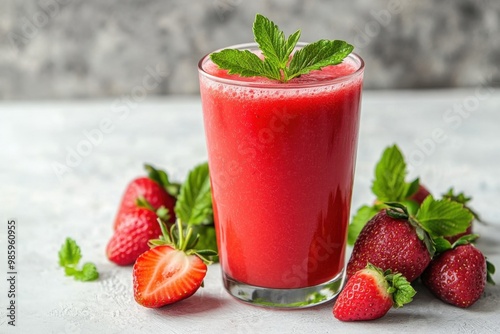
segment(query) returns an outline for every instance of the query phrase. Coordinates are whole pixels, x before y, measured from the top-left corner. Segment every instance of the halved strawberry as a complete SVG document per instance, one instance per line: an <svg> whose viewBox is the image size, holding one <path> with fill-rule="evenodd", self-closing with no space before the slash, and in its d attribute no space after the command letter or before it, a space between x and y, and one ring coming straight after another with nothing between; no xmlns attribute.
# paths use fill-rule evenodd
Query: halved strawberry
<svg viewBox="0 0 500 334"><path fill-rule="evenodd" d="M207 264L211 263L203 255L212 255L216 252L208 250L197 251L193 249L198 240L198 235L192 240L192 229L188 228L187 233L183 232L182 223L178 221L168 232L165 225L160 222L163 233L163 238L156 240L151 240L150 244L155 247L140 255L134 265L133 271L134 295L136 302L145 307L155 308L174 303L184 299L194 294L202 284L207 271Z"/></svg>

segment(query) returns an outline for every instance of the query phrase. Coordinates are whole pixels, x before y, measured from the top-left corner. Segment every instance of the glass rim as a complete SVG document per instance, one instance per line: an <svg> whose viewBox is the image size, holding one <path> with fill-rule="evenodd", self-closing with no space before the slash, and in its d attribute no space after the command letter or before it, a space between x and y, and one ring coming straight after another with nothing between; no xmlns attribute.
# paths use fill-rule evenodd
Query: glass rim
<svg viewBox="0 0 500 334"><path fill-rule="evenodd" d="M208 61L211 54L226 49L237 49L241 50L258 48L258 44L254 42L250 43L238 44L215 50L203 56L198 63L198 71L200 75L217 82L237 86L276 89L292 89L303 88L322 87L329 86L340 83L347 82L360 75L363 73L365 65L364 61L357 53L351 52L346 58L353 60L357 66L356 70L354 72L329 80L307 83L288 83L284 84L279 82L270 82L268 83L248 81L230 78L222 78L207 72L202 66ZM303 47L310 43L302 42L298 42L297 47Z"/></svg>

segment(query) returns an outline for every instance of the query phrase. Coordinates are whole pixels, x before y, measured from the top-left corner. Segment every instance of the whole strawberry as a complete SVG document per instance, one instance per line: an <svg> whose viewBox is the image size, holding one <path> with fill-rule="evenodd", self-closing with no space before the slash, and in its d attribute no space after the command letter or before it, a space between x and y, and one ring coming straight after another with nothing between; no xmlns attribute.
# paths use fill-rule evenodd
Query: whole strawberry
<svg viewBox="0 0 500 334"><path fill-rule="evenodd" d="M122 215L126 214L131 209L137 207L137 199L143 199L147 201L151 207L151 210L156 210L162 206L169 210L169 222L173 223L175 220L174 206L176 201L175 197L177 194L179 185L170 182L167 174L163 171L156 169L149 165L145 165L145 168L148 173L148 177L140 177L135 179L129 183L123 195L114 224L114 229L117 230L123 220Z"/></svg>
<svg viewBox="0 0 500 334"><path fill-rule="evenodd" d="M156 238L162 233L157 221L159 217L157 213L147 208L137 206L122 213L119 226L110 240L106 249L106 253L109 260L119 265L128 265L133 264L140 255L149 249L148 240Z"/></svg>
<svg viewBox="0 0 500 334"><path fill-rule="evenodd" d="M355 242L351 257L347 266L347 277L350 277L370 263L385 270L389 269L402 274L411 282L421 274L430 262L435 250L431 238L449 235L464 231L471 218L470 213L460 204L443 200L436 201L430 195L422 204L415 217L409 215L408 211L404 205L397 203L385 203L391 207L380 212L365 225ZM443 224L435 224L436 220Z"/></svg>
<svg viewBox="0 0 500 334"><path fill-rule="evenodd" d="M459 307L466 308L474 304L482 295L487 281L494 283L489 275L495 272L493 265L489 264L480 250L473 245L466 243L478 236L473 235L460 238L456 243L433 259L428 267L422 275L422 281L429 290L440 299L445 302Z"/></svg>
<svg viewBox="0 0 500 334"><path fill-rule="evenodd" d="M338 320L347 321L374 320L383 316L389 311L391 307L400 307L407 303L411 302L415 292L407 280L400 274L392 274L390 270L385 272L369 263L364 269L358 271L350 278L342 291L337 298L333 310L333 314Z"/></svg>
<svg viewBox="0 0 500 334"><path fill-rule="evenodd" d="M419 276L431 261L431 256L425 244L417 235L415 227L408 222L408 219L391 217L389 210L383 210L368 222L358 237L354 246L351 257L347 266L347 277L350 277L359 270L365 267L369 262L378 267L385 269L390 269L402 274L411 282Z"/></svg>

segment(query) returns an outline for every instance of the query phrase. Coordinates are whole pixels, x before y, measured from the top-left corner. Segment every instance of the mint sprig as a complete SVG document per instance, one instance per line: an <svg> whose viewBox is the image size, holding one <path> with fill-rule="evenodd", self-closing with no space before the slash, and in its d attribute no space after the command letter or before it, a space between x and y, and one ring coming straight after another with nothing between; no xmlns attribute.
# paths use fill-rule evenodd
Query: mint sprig
<svg viewBox="0 0 500 334"><path fill-rule="evenodd" d="M353 245L359 234L368 221L377 213L381 210L387 207L383 202L398 202L403 203L410 213L416 213L419 204L409 198L416 193L419 187L419 177L410 182L405 181L407 173L407 165L403 155L399 147L394 144L384 150L380 159L375 166L375 175L371 189L376 198L374 205L364 205L360 207L352 219L348 229L348 244Z"/></svg>
<svg viewBox="0 0 500 334"><path fill-rule="evenodd" d="M59 265L64 268L66 276L73 276L75 280L84 281L91 281L96 280L99 276L99 274L95 265L95 264L88 262L83 265L82 269L77 268L79 262L81 258L81 252L80 248L72 238L66 238L65 242L62 246L58 254L59 256Z"/></svg>
<svg viewBox="0 0 500 334"><path fill-rule="evenodd" d="M257 14L253 26L254 38L265 59L260 58L255 54L247 50L225 49L210 55L211 60L222 69L227 69L229 74L237 74L243 77L264 77L282 82L286 82L301 75L306 74L314 70L319 70L327 66L339 64L351 53L354 47L346 42L338 40L321 40L307 45L293 54L301 34L300 29L287 38L276 24L261 14Z"/></svg>
<svg viewBox="0 0 500 334"><path fill-rule="evenodd" d="M414 194L417 191L419 183L418 179L417 179L409 183L404 182L407 173L406 164L403 154L397 145L394 145L385 149L380 160L377 164L375 170L375 177L372 186L372 192L376 195L378 200L385 202L386 201L391 201L398 202L403 200Z"/></svg>

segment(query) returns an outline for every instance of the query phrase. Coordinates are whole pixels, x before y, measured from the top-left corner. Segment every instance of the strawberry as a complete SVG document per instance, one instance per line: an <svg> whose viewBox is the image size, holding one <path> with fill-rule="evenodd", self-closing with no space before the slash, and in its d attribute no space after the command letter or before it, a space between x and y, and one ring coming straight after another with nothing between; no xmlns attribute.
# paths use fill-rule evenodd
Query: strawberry
<svg viewBox="0 0 500 334"><path fill-rule="evenodd" d="M368 262L383 269L390 269L403 275L411 282L419 276L431 261L431 256L424 242L419 239L415 227L410 224L407 217L397 218L391 215L391 208L380 212L365 225L354 245L352 254L347 266L347 278L351 277L358 271L365 267Z"/></svg>
<svg viewBox="0 0 500 334"><path fill-rule="evenodd" d="M338 319L342 321L349 321L372 320L377 319L383 316L389 311L391 307L400 307L407 303L411 302L415 292L407 280L400 274L392 274L390 270L385 272L369 263L365 268L358 271L350 278L342 291L337 298L333 310L333 315Z"/></svg>
<svg viewBox="0 0 500 334"><path fill-rule="evenodd" d="M419 185L417 191L412 195L408 198L418 203L420 206L427 196L431 195L427 188L420 184Z"/></svg>
<svg viewBox="0 0 500 334"><path fill-rule="evenodd" d="M433 239L438 237L453 235L464 231L472 218L470 213L462 204L445 200L435 200L429 195L423 202L415 216L410 215L406 207L399 203L384 203L390 207L378 213L369 221L361 231L354 245L351 257L347 266L347 277L364 268L368 262L385 270L389 269L402 274L411 282L421 274L430 262L435 250Z"/></svg>
<svg viewBox="0 0 500 334"><path fill-rule="evenodd" d="M157 222L158 217L155 212L143 207L135 207L123 212L120 217L120 223L117 229L107 245L106 253L109 260L119 265L128 265L133 264L140 255L149 249L148 242L151 239L156 238L162 233Z"/></svg>
<svg viewBox="0 0 500 334"><path fill-rule="evenodd" d="M212 251L197 251L193 249L197 242L199 235L192 239L192 228L188 229L187 233L183 232L181 223L177 221L168 232L165 225L160 222L163 235L161 239L151 240L150 244L155 247L140 255L133 267L133 275L134 297L137 303L146 307L155 308L174 303L184 299L194 294L202 284L207 271L207 266L210 262L203 256L217 253Z"/></svg>
<svg viewBox="0 0 500 334"><path fill-rule="evenodd" d="M474 304L482 295L487 281L493 283L490 274L494 274L494 266L487 262L482 252L473 245L468 242L478 237L477 235L469 235L459 239L458 241L445 250L433 260L422 275L422 281L429 290L440 299L445 302L459 307L466 308Z"/></svg>
<svg viewBox="0 0 500 334"><path fill-rule="evenodd" d="M158 170L149 165L144 165L148 173L148 177L140 177L135 179L129 183L123 195L114 224L114 230L118 229L122 221L122 215L126 214L127 211L136 207L136 203L139 198L145 199L151 206L153 211L156 210L162 206L169 210L170 217L169 222L173 223L175 220L174 208L176 200L175 196L177 195L179 185L169 181L168 176L164 171Z"/></svg>

